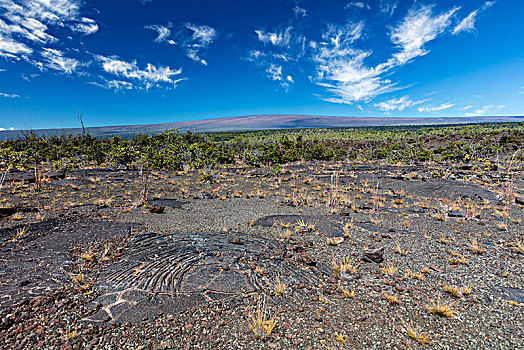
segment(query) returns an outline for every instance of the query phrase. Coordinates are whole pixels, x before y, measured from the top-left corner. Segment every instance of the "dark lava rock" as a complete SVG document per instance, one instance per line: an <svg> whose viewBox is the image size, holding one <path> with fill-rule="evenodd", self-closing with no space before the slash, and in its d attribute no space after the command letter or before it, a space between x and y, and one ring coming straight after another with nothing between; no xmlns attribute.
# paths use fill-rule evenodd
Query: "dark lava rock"
<svg viewBox="0 0 524 350"><path fill-rule="evenodd" d="M309 254L305 252L301 252L300 255L300 257L303 263L310 266L315 266L317 263L315 259Z"/></svg>
<svg viewBox="0 0 524 350"><path fill-rule="evenodd" d="M49 172L45 174L45 178L46 177L52 180L57 180L64 179L66 174L64 173L66 172Z"/></svg>
<svg viewBox="0 0 524 350"><path fill-rule="evenodd" d="M181 209L183 205L189 203L187 202L181 201L174 199L169 199L165 198L167 199L155 199L149 202L152 206L163 207L168 207L176 209Z"/></svg>
<svg viewBox="0 0 524 350"><path fill-rule="evenodd" d="M282 246L275 241L245 236L233 237L223 234L199 232L184 234L166 234L159 236L153 233L138 235L130 241L130 245L120 259L104 268L95 286L101 293L88 307L95 309L94 305L101 304L97 312L86 317L83 322L103 324L104 322L140 324L144 318L151 320L162 314L171 315L180 313L191 308L238 295L255 292L265 283L265 277L256 272L256 267L263 268L270 276L285 275L289 283L299 284L314 280L320 274L330 274L328 270L322 267L303 268L291 259L282 259ZM226 270L220 266L230 266ZM244 244L238 245L239 240Z"/></svg>
<svg viewBox="0 0 524 350"><path fill-rule="evenodd" d="M14 214L18 212L24 213L33 212L37 212L39 211L38 208L24 207L10 207L8 208L0 208L0 217L3 216L9 216Z"/></svg>
<svg viewBox="0 0 524 350"><path fill-rule="evenodd" d="M371 262L380 263L384 261L383 255L384 249L384 247L370 251L366 251L361 259L366 262Z"/></svg>
<svg viewBox="0 0 524 350"><path fill-rule="evenodd" d="M506 300L518 302L519 304L523 304L524 302L524 291L520 289L516 288L509 288L497 286L492 288L492 293L493 293L495 297L499 297Z"/></svg>
<svg viewBox="0 0 524 350"><path fill-rule="evenodd" d="M459 211L449 211L447 214L449 217L462 218L466 215L463 212Z"/></svg>
<svg viewBox="0 0 524 350"><path fill-rule="evenodd" d="M210 193L204 192L200 192L202 193L199 193L195 195L195 199L213 199L213 197Z"/></svg>
<svg viewBox="0 0 524 350"><path fill-rule="evenodd" d="M238 245L242 245L245 243L238 237L232 237L229 241L229 243Z"/></svg>
<svg viewBox="0 0 524 350"><path fill-rule="evenodd" d="M150 213L160 214L164 212L165 207L163 206L160 206L156 207L152 207L149 209Z"/></svg>

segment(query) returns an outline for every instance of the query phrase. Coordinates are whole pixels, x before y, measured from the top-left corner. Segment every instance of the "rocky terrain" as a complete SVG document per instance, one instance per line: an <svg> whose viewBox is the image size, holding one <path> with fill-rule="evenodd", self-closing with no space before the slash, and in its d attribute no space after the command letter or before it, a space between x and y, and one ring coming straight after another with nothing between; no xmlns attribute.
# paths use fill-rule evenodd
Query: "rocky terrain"
<svg viewBox="0 0 524 350"><path fill-rule="evenodd" d="M10 172L0 192L0 348L11 349L343 349L433 348L438 349L518 349L524 342L524 238L523 234L524 170L519 165L489 169L466 164L462 166L421 163L413 165L371 163L300 162L275 168L221 167L211 183L200 181L197 172L152 172L148 177L135 171L100 168L73 170L65 175L46 171L40 184L31 173Z"/></svg>

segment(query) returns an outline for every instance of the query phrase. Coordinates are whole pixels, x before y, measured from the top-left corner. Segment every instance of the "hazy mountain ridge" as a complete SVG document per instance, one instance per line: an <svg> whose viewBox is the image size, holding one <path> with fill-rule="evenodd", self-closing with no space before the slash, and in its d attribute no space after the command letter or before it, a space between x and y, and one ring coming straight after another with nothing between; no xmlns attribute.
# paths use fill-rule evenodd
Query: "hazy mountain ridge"
<svg viewBox="0 0 524 350"><path fill-rule="evenodd" d="M112 126L92 127L87 127L86 131L92 136L99 137L109 137L116 136L129 137L139 133L156 134L169 129L178 129L182 131L203 132L238 131L273 129L311 128L350 127L361 127L407 125L434 125L480 123L493 122L524 122L524 116L471 117L442 117L420 118L388 117L349 117L305 115L283 115L272 114L264 115L238 116L169 123ZM63 128L61 129L40 129L32 130L39 136L47 136L82 133L82 128ZM28 132L24 130L0 131L0 140L12 139L23 135Z"/></svg>

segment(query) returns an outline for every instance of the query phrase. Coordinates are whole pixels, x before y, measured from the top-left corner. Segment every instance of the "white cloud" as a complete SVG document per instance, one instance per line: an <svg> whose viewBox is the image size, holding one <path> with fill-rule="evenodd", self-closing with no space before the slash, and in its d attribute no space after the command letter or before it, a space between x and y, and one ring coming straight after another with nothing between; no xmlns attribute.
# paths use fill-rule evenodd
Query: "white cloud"
<svg viewBox="0 0 524 350"><path fill-rule="evenodd" d="M192 32L190 40L185 39L183 45L186 51L186 55L191 59L204 65L207 65L207 61L199 57L200 55L200 51L207 48L217 37L217 32L214 28L205 25L199 26L190 23L186 23L185 27Z"/></svg>
<svg viewBox="0 0 524 350"><path fill-rule="evenodd" d="M186 28L193 31L192 38L193 40L203 46L211 44L215 40L217 36L216 30L213 28L205 25L199 26L190 23L186 23Z"/></svg>
<svg viewBox="0 0 524 350"><path fill-rule="evenodd" d="M296 18L297 17L305 17L307 16L307 12L306 9L302 8L297 5L293 8L293 10Z"/></svg>
<svg viewBox="0 0 524 350"><path fill-rule="evenodd" d="M122 60L116 56L107 57L99 55L94 57L102 64L102 69L106 72L121 78L131 79L133 83L121 80L106 80L108 87L118 89L143 88L148 89L152 87L158 87L167 85L169 87L176 87L177 83L185 79L174 79L182 73L182 69L174 70L167 66L158 66L148 63L144 69L139 68L136 61L129 62Z"/></svg>
<svg viewBox="0 0 524 350"><path fill-rule="evenodd" d="M0 91L0 97L9 98L19 98L20 96L16 94L1 93Z"/></svg>
<svg viewBox="0 0 524 350"><path fill-rule="evenodd" d="M470 109L474 107L473 105L468 105L463 107L462 106L461 110L466 110Z"/></svg>
<svg viewBox="0 0 524 350"><path fill-rule="evenodd" d="M22 57L32 54L33 50L29 47L23 43L17 42L8 37L6 37L0 34L0 56L10 58L17 59L21 56Z"/></svg>
<svg viewBox="0 0 524 350"><path fill-rule="evenodd" d="M76 71L80 64L80 62L73 58L64 57L63 52L53 49L48 48L44 48L41 53L41 55L44 59L43 66L63 73L70 74ZM37 66L41 66L38 63Z"/></svg>
<svg viewBox="0 0 524 350"><path fill-rule="evenodd" d="M274 81L282 81L282 66L277 66L272 64L266 71L268 73L268 77Z"/></svg>
<svg viewBox="0 0 524 350"><path fill-rule="evenodd" d="M475 26L476 18L481 12L494 5L496 3L492 1L486 1L482 7L472 12L467 16L460 21L455 27L452 32L453 35L456 35L462 32L466 32L470 33L475 30Z"/></svg>
<svg viewBox="0 0 524 350"><path fill-rule="evenodd" d="M380 0L379 7L381 12L386 14L390 16L390 17L393 16L394 13L398 5L398 1L388 0Z"/></svg>
<svg viewBox="0 0 524 350"><path fill-rule="evenodd" d="M265 44L270 44L277 46L284 46L288 47L290 43L291 39L291 32L293 28L290 26L283 31L271 32L267 32L264 30L255 30L255 33L259 36L257 38Z"/></svg>
<svg viewBox="0 0 524 350"><path fill-rule="evenodd" d="M90 35L96 33L99 29L99 28L96 22L92 19L84 17L82 17L80 21L76 23L71 24L70 27L74 32L78 32L84 35Z"/></svg>
<svg viewBox="0 0 524 350"><path fill-rule="evenodd" d="M378 107L379 109L388 113L395 110L402 111L405 109L425 102L424 100L418 101L413 101L406 96L398 98L393 98L389 100L374 104L374 106Z"/></svg>
<svg viewBox="0 0 524 350"><path fill-rule="evenodd" d="M418 110L420 113L424 112L428 113L437 112L448 109L454 106L454 104L449 103L445 103L438 106L429 106L419 107Z"/></svg>
<svg viewBox="0 0 524 350"><path fill-rule="evenodd" d="M276 82L287 91L294 82L293 77L285 72L298 63L305 53L306 41L305 37L295 32L292 26L289 26L284 29L270 31L262 30L256 30L259 49L249 51L248 55L245 59L264 69L268 78Z"/></svg>
<svg viewBox="0 0 524 350"><path fill-rule="evenodd" d="M485 115L488 111L493 110L502 109L506 107L506 105L505 104L501 104L499 105L486 105L470 113L466 113L467 116L478 116Z"/></svg>
<svg viewBox="0 0 524 350"><path fill-rule="evenodd" d="M452 34L456 35L460 33L461 32L470 32L474 31L475 27L475 19L477 15L478 11L479 10L475 10L466 17L461 21L460 21L458 25L453 29Z"/></svg>
<svg viewBox="0 0 524 350"><path fill-rule="evenodd" d="M364 62L373 52L353 48L352 44L362 36L363 22L359 23L350 23L341 27L330 25L322 37L324 41L315 44L316 50L313 59L317 64L317 84L326 88L337 97L324 99L329 102L350 104L356 101L368 100L373 97L387 91L392 91L394 87L390 80L380 77L385 70L383 64L375 67L368 67Z"/></svg>
<svg viewBox="0 0 524 350"><path fill-rule="evenodd" d="M0 56L16 60L22 59L28 61L33 53L43 51L42 46L60 41L50 33L51 29L66 27L74 32L86 35L93 34L98 30L98 26L94 20L80 15L80 10L83 0L0 0L0 12L3 16L0 20ZM44 63L38 64L41 68Z"/></svg>
<svg viewBox="0 0 524 350"><path fill-rule="evenodd" d="M362 37L364 29L364 22L349 23L345 26L329 25L320 42L310 41L309 46L314 51L313 59L317 64L317 76L315 80L317 84L324 87L335 96L323 99L329 102L351 104L358 101L367 101L381 94L401 89L385 75L391 74L394 69L411 62L414 58L425 55L429 52L424 45L441 35L451 25L451 18L458 8L454 8L446 12L434 15L432 6L424 6L416 9L411 9L398 25L390 28L390 40L399 50L384 62L373 65L366 64L373 54L371 50L356 48L355 42ZM398 2L380 2L381 11L392 14L396 7ZM386 103L377 105L386 111L394 105Z"/></svg>
<svg viewBox="0 0 524 350"><path fill-rule="evenodd" d="M392 28L390 35L391 40L401 51L393 55L394 60L389 62L389 64L396 65L401 65L406 63L415 57L422 56L428 53L424 46L428 42L433 40L445 30L451 23L451 16L460 8L456 7L440 15L434 16L432 10L432 6L424 6L417 10L410 10L408 14L402 21L399 26Z"/></svg>
<svg viewBox="0 0 524 350"><path fill-rule="evenodd" d="M147 29L154 30L157 34L157 36L154 41L157 42L161 42L176 43L172 40L167 39L169 38L171 34L171 29L170 31L171 24L167 24L169 25L167 27L162 25L151 25L144 27Z"/></svg>
<svg viewBox="0 0 524 350"><path fill-rule="evenodd" d="M362 1L351 1L353 2L349 2L345 7L346 9L351 7L362 8L371 9L370 5L368 4L366 4Z"/></svg>

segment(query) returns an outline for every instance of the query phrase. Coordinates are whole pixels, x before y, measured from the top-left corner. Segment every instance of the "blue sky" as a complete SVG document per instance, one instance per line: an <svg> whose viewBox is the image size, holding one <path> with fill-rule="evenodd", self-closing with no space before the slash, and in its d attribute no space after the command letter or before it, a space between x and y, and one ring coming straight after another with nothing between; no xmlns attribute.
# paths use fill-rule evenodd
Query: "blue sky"
<svg viewBox="0 0 524 350"><path fill-rule="evenodd" d="M437 116L524 115L524 0L479 1L475 0L404 1L388 0L337 1L239 0L180 1L172 0L0 0L0 129L77 127L76 112L82 112L86 126L159 123L238 115L283 113L352 116Z"/></svg>

